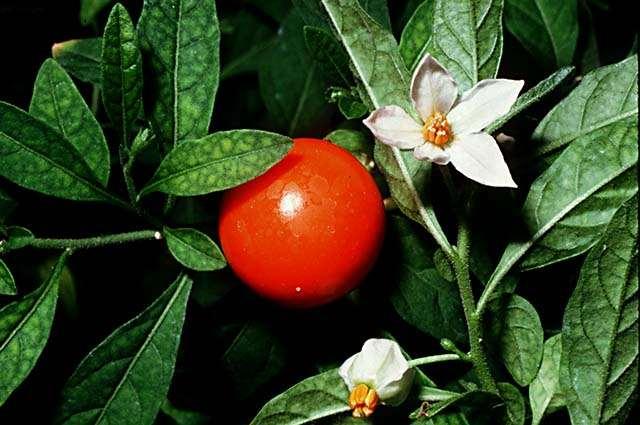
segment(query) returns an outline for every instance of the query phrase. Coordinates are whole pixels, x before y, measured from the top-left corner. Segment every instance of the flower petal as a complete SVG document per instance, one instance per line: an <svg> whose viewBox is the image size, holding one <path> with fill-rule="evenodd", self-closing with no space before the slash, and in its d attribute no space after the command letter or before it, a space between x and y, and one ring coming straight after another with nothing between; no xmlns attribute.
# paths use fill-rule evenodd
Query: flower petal
<svg viewBox="0 0 640 425"><path fill-rule="evenodd" d="M421 126L401 108L397 106L386 106L376 110L366 119L363 122L371 131L377 139L386 144L397 147L401 149L411 149L424 142Z"/></svg>
<svg viewBox="0 0 640 425"><path fill-rule="evenodd" d="M396 396L399 389L403 389L399 384L403 379L409 367L408 363L401 351L398 344L394 341L386 339L369 339L364 344L359 358L367 362L368 366L375 372L375 376L373 386L376 390L381 400L386 402L390 398Z"/></svg>
<svg viewBox="0 0 640 425"><path fill-rule="evenodd" d="M358 382L354 382L353 377L353 365L355 361L359 355L359 352L349 358L340 366L339 370L339 374L347 386L350 391L358 385Z"/></svg>
<svg viewBox="0 0 640 425"><path fill-rule="evenodd" d="M458 103L448 114L447 118L455 135L461 135L475 133L482 130L498 118L507 113L515 102L524 84L523 80L493 79L488 79L480 82L464 94Z"/></svg>
<svg viewBox="0 0 640 425"><path fill-rule="evenodd" d="M450 157L449 153L445 150L431 143L426 142L415 148L413 152L415 157L420 160L427 160L434 163L441 165L447 165L450 161Z"/></svg>
<svg viewBox="0 0 640 425"><path fill-rule="evenodd" d="M458 95L457 85L454 79L443 66L430 55L426 54L416 68L412 78L411 87L411 98L416 109L423 120L426 120L433 112L439 112L446 115L449 111L456 100Z"/></svg>
<svg viewBox="0 0 640 425"><path fill-rule="evenodd" d="M491 136L485 133L476 133L456 137L447 149L451 157L451 162L458 171L467 177L484 185L498 187L517 187L510 174L510 172L495 139Z"/></svg>

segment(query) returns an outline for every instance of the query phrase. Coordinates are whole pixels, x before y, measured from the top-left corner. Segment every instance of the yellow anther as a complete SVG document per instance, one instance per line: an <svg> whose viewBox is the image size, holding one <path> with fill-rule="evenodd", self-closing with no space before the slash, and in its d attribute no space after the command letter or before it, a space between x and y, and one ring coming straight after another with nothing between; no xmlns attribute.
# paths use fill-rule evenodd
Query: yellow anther
<svg viewBox="0 0 640 425"><path fill-rule="evenodd" d="M432 143L438 146L442 146L450 141L452 134L449 122L447 121L446 116L440 113L436 112L427 119L422 130L424 140Z"/></svg>
<svg viewBox="0 0 640 425"><path fill-rule="evenodd" d="M353 417L368 417L372 415L376 408L379 402L379 396L373 388L369 388L366 384L358 384L351 392L348 400L349 406L352 410Z"/></svg>

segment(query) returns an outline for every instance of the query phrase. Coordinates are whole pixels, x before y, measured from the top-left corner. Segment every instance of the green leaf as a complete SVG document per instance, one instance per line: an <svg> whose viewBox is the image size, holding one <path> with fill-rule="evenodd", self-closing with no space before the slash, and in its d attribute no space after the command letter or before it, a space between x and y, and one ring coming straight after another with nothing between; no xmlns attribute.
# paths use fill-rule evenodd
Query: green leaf
<svg viewBox="0 0 640 425"><path fill-rule="evenodd" d="M135 318L120 327L95 348L89 354L80 364L65 386L62 397L63 401L56 420L57 424L100 424L139 425L152 424L166 396L173 374L191 282L187 277L181 276L148 308Z"/></svg>
<svg viewBox="0 0 640 425"><path fill-rule="evenodd" d="M167 398L162 405L161 408L162 413L167 416L177 425L206 425L211 423L211 418L198 412L182 409L174 406Z"/></svg>
<svg viewBox="0 0 640 425"><path fill-rule="evenodd" d="M503 50L502 19L503 0L436 0L431 29L431 36L424 50L430 53L453 75L462 91L467 90L480 80L496 77Z"/></svg>
<svg viewBox="0 0 640 425"><path fill-rule="evenodd" d="M0 407L29 374L37 361L48 340L55 313L58 294L58 278L69 253L65 252L60 257L52 270L48 280L42 286L20 300L14 302L0 309L0 368L2 372L0 376Z"/></svg>
<svg viewBox="0 0 640 425"><path fill-rule="evenodd" d="M381 26L386 30L391 31L391 25L388 7L387 0L358 0L363 10L373 19Z"/></svg>
<svg viewBox="0 0 640 425"><path fill-rule="evenodd" d="M7 265L0 258L0 295L16 295L17 291L14 278L9 269Z"/></svg>
<svg viewBox="0 0 640 425"><path fill-rule="evenodd" d="M634 197L625 204L614 217L601 241L591 250L582 267L577 285L566 307L563 323L560 383L573 424L624 424L637 396L638 370L638 198Z"/></svg>
<svg viewBox="0 0 640 425"><path fill-rule="evenodd" d="M25 228L17 226L10 226L5 228L0 227L0 242L0 253L7 251L19 249L29 245L34 238L32 232Z"/></svg>
<svg viewBox="0 0 640 425"><path fill-rule="evenodd" d="M538 63L542 63L545 68L552 69L571 64L578 40L578 23L577 0L505 0L504 17L506 27L530 53Z"/></svg>
<svg viewBox="0 0 640 425"><path fill-rule="evenodd" d="M361 9L356 0L321 0L343 45L348 53L354 69L374 107L381 107L387 105L398 105L410 113L415 112L408 98L409 88L409 79L393 35L382 28ZM392 195L402 212L427 228L440 245L450 250L450 245L435 216L432 206L420 196L430 174L430 166L426 162L416 160L410 152L402 152L398 149L376 142L374 154L377 163L387 179Z"/></svg>
<svg viewBox="0 0 640 425"><path fill-rule="evenodd" d="M618 63L600 68L586 75L578 87L574 90L545 116L536 129L532 137L535 143L534 156L541 156L560 149L568 144L614 126L631 125L637 121L638 109L638 87L637 83L638 65L637 59L635 55Z"/></svg>
<svg viewBox="0 0 640 425"><path fill-rule="evenodd" d="M347 88L353 86L355 82L353 75L349 67L349 58L344 49L336 39L334 35L325 29L311 26L304 26L304 37L308 51L312 56L316 63L320 68L322 75L329 85Z"/></svg>
<svg viewBox="0 0 640 425"><path fill-rule="evenodd" d="M170 251L176 260L186 267L199 271L211 271L218 270L226 266L226 261L221 251L212 239L205 234L197 230L189 228L179 229L172 229L165 227L163 233Z"/></svg>
<svg viewBox="0 0 640 425"><path fill-rule="evenodd" d="M504 400L505 406L504 414L502 419L502 423L512 425L524 425L526 414L525 402L523 396L517 388L511 384L502 382L497 384L500 397Z"/></svg>
<svg viewBox="0 0 640 425"><path fill-rule="evenodd" d="M111 12L104 31L102 54L102 94L106 113L116 128L123 144L127 147L132 136L136 119L140 116L143 109L142 98L143 78L142 73L142 60L137 40L135 28L127 11L121 4L116 4Z"/></svg>
<svg viewBox="0 0 640 425"><path fill-rule="evenodd" d="M324 92L325 88L317 65L306 50L303 28L303 21L295 8L284 21L278 35L277 42L259 69L260 92L268 112L273 127L280 129L290 136L297 136L312 133L327 126L330 118L330 111L325 100Z"/></svg>
<svg viewBox="0 0 640 425"><path fill-rule="evenodd" d="M116 0L82 0L81 4L80 15L80 20L82 25L89 25L95 22L100 12Z"/></svg>
<svg viewBox="0 0 640 425"><path fill-rule="evenodd" d="M11 213L12 213L16 206L16 202L7 194L0 188L0 224L2 224Z"/></svg>
<svg viewBox="0 0 640 425"><path fill-rule="evenodd" d="M47 59L41 67L37 77L29 109L29 114L43 121L61 133L76 149L99 182L105 187L108 181L110 170L110 156L105 137L99 124L71 79L60 65L51 59Z"/></svg>
<svg viewBox="0 0 640 425"><path fill-rule="evenodd" d="M23 187L46 194L66 199L86 201L107 201L118 203L113 196L107 193L76 148L59 133L48 125L11 105L0 101L0 175Z"/></svg>
<svg viewBox="0 0 640 425"><path fill-rule="evenodd" d="M403 319L420 330L438 339L449 338L458 343L465 343L467 334L462 307L456 285L446 280L439 274L433 260L436 248L432 241L428 241L413 228L408 220L397 216L391 216L389 224L395 235L393 252L398 253L398 258L394 262L399 266L394 275L394 283L390 299L394 308Z"/></svg>
<svg viewBox="0 0 640 425"><path fill-rule="evenodd" d="M52 49L52 57L69 73L82 81L97 85L101 85L101 60L102 38L91 38L89 39L83 39L71 40L55 44Z"/></svg>
<svg viewBox="0 0 640 425"><path fill-rule="evenodd" d="M346 386L336 370L334 369L306 379L295 385L265 404L249 425L297 425L310 424L317 420L339 414L350 410L347 401L349 394Z"/></svg>
<svg viewBox="0 0 640 425"><path fill-rule="evenodd" d="M222 57L222 68L220 76L221 80L246 72L257 72L260 65L267 56L269 51L275 44L276 37L274 31L258 17L246 10L241 10L229 20L233 30L228 34L223 34L221 42L224 47L223 52L225 53Z"/></svg>
<svg viewBox="0 0 640 425"><path fill-rule="evenodd" d="M563 67L545 79L540 82L535 86L519 96L509 112L495 121L486 128L484 132L493 133L499 129L512 119L531 106L541 101L561 84L567 80L574 72L575 67Z"/></svg>
<svg viewBox="0 0 640 425"><path fill-rule="evenodd" d="M190 140L175 147L164 159L146 187L142 189L140 196L157 191L179 196L190 196L201 195L230 188L241 184L262 174L283 158L292 146L292 140L284 136L257 130L235 130L215 133L198 140Z"/></svg>
<svg viewBox="0 0 640 425"><path fill-rule="evenodd" d="M337 145L349 151L355 155L364 155L371 156L373 147L371 143L362 132L354 130L344 129L337 129L325 136L325 140L328 140Z"/></svg>
<svg viewBox="0 0 640 425"><path fill-rule="evenodd" d="M263 324L256 322L248 322L242 328L222 357L225 370L229 373L234 393L239 399L246 399L252 395L261 387L279 374L285 366L284 347L272 332Z"/></svg>
<svg viewBox="0 0 640 425"><path fill-rule="evenodd" d="M426 408L425 415L430 418L434 418L446 411L448 411L454 407L459 407L463 406L467 408L475 408L480 407L483 409L493 409L497 407L501 401L496 394L478 390L472 390L449 397L444 400L437 402Z"/></svg>
<svg viewBox="0 0 640 425"><path fill-rule="evenodd" d="M561 335L559 334L548 339L544 345L544 352L541 366L536 377L531 383L529 389L529 397L532 413L532 425L539 425L545 412L564 405L564 398L560 392L559 383L560 366L562 347L562 342Z"/></svg>
<svg viewBox="0 0 640 425"><path fill-rule="evenodd" d="M401 55L407 68L412 71L416 68L420 60L427 52L426 50L432 34L434 14L436 4L436 0L424 0L416 9L404 28L401 37L399 47Z"/></svg>
<svg viewBox="0 0 640 425"><path fill-rule="evenodd" d="M521 239L508 245L490 281L500 280L521 258L531 250L523 264L526 269L540 267L578 255L589 249L599 238L618 207L637 191L634 171L638 155L637 132L637 117L632 116L583 133L560 154L552 165L533 183L522 210L522 215L527 232ZM589 104L588 110L582 109L585 105L583 97L573 97L571 103L563 103L567 117L557 121L569 124L571 115L575 121L581 119L574 114L604 108L602 103L608 104L608 94ZM581 105L576 111L574 103Z"/></svg>
<svg viewBox="0 0 640 425"><path fill-rule="evenodd" d="M273 0L269 1L259 0L247 0L248 3L253 5L264 13L271 18L279 22L285 19L290 8L290 0Z"/></svg>
<svg viewBox="0 0 640 425"><path fill-rule="evenodd" d="M540 319L534 307L525 299L517 295L510 295L504 302L497 306L491 321L491 334L495 338L496 348L505 366L517 383L522 386L528 385L537 375L542 359L543 353L544 333Z"/></svg>
<svg viewBox="0 0 640 425"><path fill-rule="evenodd" d="M149 113L155 133L170 147L183 140L199 138L207 134L209 127L219 80L219 43L220 35L214 0L145 0L138 26L138 35L141 49L152 70L150 86L154 88L154 96L149 101Z"/></svg>

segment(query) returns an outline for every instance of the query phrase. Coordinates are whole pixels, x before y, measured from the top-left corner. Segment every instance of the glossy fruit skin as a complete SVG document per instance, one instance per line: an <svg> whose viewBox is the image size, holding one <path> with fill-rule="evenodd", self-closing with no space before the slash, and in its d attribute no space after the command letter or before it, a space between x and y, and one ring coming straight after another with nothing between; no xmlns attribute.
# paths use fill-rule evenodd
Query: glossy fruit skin
<svg viewBox="0 0 640 425"><path fill-rule="evenodd" d="M384 239L385 215L382 197L371 175L349 152L329 142L316 139L295 139L293 148L282 161L261 176L224 194L220 211L219 233L223 250L228 261L237 276L259 294L286 306L304 308L325 304L343 296L357 286L374 264Z"/></svg>

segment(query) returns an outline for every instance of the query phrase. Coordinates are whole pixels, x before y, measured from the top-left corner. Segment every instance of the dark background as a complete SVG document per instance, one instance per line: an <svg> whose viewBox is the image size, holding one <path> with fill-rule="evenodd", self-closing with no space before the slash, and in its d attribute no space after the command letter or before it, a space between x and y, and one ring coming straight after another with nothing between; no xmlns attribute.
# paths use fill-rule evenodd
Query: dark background
<svg viewBox="0 0 640 425"><path fill-rule="evenodd" d="M381 328L393 330L414 353L440 352L438 343L401 322L389 307L365 310L359 307L359 292L330 306L309 312L293 312L278 309L254 297L229 276L213 280L207 275L197 275L194 290L215 301L224 294L225 303L190 302L176 373L170 396L174 404L204 412L216 418L215 424L245 424L269 398L301 379L318 371L310 365L332 365L358 350L361 341ZM73 256L69 265L75 284L63 284L62 305L58 312L49 343L32 373L0 410L0 424L48 424L55 410L62 386L86 353L117 327L139 312L165 287L178 270L163 248L152 242L140 242L134 245L86 251ZM80 26L78 1L0 0L0 100L27 109L36 72L55 42L98 35L102 30ZM29 193L3 181L3 185L19 202L20 207L14 216L14 223L30 228L37 235L56 237L75 237L138 229L145 225L108 206L68 202ZM246 399L239 398L230 390L227 374L219 360L237 330L247 320L265 323L284 347L286 363L283 373L276 380ZM581 258L549 269L525 274L518 290L537 307L546 330L560 329L563 307L573 288ZM609 11L596 10L595 23L603 65L622 59L630 49L636 29L637 16L630 15L627 1L611 1ZM13 253L8 259L23 293L40 283L43 268L54 257L54 253L29 251ZM220 105L234 95L237 87L257 84L256 76L241 76L225 81L220 88L214 115L218 128L266 126L263 122L244 122ZM512 77L535 74L544 77L510 35L505 32L505 51L501 72ZM216 196L202 198L199 208L205 218L199 228L215 232ZM378 294L386 276L394 271L378 267L364 287ZM258 9L241 1L218 0L220 18L242 7ZM406 2L390 0L392 22L396 22ZM137 20L142 1L121 1ZM558 414L545 423L569 423L566 415ZM444 366L435 376L451 376L457 373ZM388 242L383 256L393 250L393 242ZM265 16L267 24L277 28L277 22ZM122 187L114 170L114 187ZM173 423L160 414L159 423ZM83 92L89 96L89 86L81 84ZM109 8L99 19L102 26ZM478 217L490 223L493 217ZM258 114L263 106L256 100Z"/></svg>

